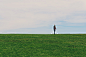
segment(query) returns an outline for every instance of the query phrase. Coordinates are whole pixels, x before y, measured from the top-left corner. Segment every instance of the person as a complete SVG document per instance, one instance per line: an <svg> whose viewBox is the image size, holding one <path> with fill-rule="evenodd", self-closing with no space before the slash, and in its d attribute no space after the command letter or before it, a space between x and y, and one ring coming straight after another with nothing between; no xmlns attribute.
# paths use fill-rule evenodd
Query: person
<svg viewBox="0 0 86 57"><path fill-rule="evenodd" d="M55 23L53 29L54 29L54 33L55 35L56 28Z"/></svg>

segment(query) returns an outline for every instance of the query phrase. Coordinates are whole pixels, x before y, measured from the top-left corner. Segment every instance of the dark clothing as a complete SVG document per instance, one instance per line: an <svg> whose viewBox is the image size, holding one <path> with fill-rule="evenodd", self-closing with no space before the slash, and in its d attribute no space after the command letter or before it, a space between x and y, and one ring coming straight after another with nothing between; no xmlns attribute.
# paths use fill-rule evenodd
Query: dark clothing
<svg viewBox="0 0 86 57"><path fill-rule="evenodd" d="M56 28L55 24L53 28L54 30L54 35L55 33Z"/></svg>

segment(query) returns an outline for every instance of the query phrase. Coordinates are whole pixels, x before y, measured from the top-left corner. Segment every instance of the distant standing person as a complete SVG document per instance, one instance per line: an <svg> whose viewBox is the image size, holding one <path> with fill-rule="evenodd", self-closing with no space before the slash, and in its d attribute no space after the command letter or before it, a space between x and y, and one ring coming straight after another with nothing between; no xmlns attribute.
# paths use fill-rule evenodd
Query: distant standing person
<svg viewBox="0 0 86 57"><path fill-rule="evenodd" d="M56 28L55 23L53 29L54 29L54 33L55 35Z"/></svg>

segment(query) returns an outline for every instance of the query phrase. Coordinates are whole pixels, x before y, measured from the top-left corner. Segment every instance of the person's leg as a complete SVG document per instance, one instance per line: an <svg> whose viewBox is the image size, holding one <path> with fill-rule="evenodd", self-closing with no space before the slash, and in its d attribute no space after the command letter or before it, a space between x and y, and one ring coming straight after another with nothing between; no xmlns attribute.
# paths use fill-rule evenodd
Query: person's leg
<svg viewBox="0 0 86 57"><path fill-rule="evenodd" d="M54 29L54 33L55 35L55 31Z"/></svg>

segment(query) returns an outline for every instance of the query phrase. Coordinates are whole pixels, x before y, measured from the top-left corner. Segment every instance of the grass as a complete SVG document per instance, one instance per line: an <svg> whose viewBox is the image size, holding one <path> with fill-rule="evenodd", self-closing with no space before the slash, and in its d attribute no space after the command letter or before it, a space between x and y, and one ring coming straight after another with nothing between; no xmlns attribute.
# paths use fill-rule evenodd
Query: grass
<svg viewBox="0 0 86 57"><path fill-rule="evenodd" d="M54 35L50 34L0 34L0 57L86 57L86 34L58 34Z"/></svg>

